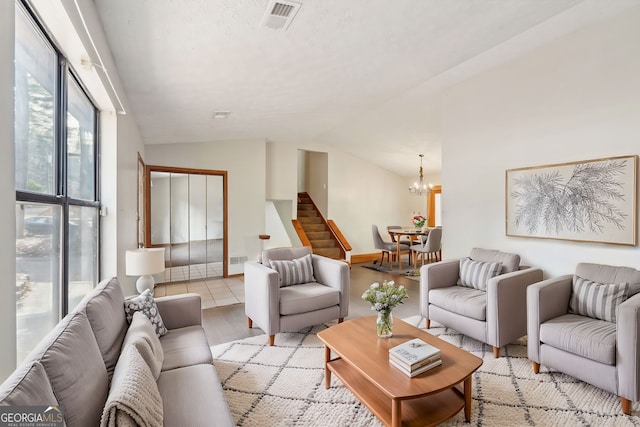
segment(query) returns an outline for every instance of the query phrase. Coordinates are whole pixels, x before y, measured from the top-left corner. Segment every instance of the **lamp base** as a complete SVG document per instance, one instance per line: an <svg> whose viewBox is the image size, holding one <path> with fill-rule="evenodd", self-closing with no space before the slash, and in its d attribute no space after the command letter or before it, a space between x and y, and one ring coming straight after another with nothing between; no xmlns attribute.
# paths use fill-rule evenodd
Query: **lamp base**
<svg viewBox="0 0 640 427"><path fill-rule="evenodd" d="M138 278L136 282L136 287L137 291L141 294L142 293L146 290L149 289L153 292L155 281L154 277L151 275L143 275Z"/></svg>

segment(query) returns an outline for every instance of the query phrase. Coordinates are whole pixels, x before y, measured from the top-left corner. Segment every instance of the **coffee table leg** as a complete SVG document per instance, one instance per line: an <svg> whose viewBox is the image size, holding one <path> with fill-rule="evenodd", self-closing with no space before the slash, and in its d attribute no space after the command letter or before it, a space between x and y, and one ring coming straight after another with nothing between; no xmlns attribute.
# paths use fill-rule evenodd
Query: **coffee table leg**
<svg viewBox="0 0 640 427"><path fill-rule="evenodd" d="M325 345L325 388L328 389L330 388L331 378L331 372L329 368L328 367L328 363L330 360L331 355L331 351L329 347Z"/></svg>
<svg viewBox="0 0 640 427"><path fill-rule="evenodd" d="M401 404L401 400L397 399L392 399L392 407L391 426L394 427L401 427L402 423Z"/></svg>
<svg viewBox="0 0 640 427"><path fill-rule="evenodd" d="M465 406L464 410L465 416L465 421L470 423L471 413L471 406L472 384L472 374L464 380L464 392Z"/></svg>

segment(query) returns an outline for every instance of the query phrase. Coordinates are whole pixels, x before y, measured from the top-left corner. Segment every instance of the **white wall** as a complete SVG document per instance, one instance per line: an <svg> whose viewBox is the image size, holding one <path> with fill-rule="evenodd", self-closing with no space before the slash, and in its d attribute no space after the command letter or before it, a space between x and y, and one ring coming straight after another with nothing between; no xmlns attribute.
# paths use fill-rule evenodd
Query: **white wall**
<svg viewBox="0 0 640 427"><path fill-rule="evenodd" d="M0 383L15 369L16 359L16 311L15 238L15 195L14 172L14 67L14 9L15 5L13 1L2 1L0 5L0 58L4 58L0 62L0 140L2 144L3 154L0 158L0 225L0 254L0 271L2 275L0 282L0 348Z"/></svg>
<svg viewBox="0 0 640 427"><path fill-rule="evenodd" d="M640 250L636 247L511 237L505 236L505 169L634 154L640 153L640 8L634 8L625 13L588 26L541 47L521 57L450 88L445 94L443 102L443 166L442 185L443 245L446 258L467 255L472 247L479 246L517 252L522 256L523 262L543 268L547 277L573 272L577 262L596 262L640 268Z"/></svg>
<svg viewBox="0 0 640 427"><path fill-rule="evenodd" d="M326 219L330 219L327 217L328 207L328 157L327 153L320 152L306 151L307 168L306 178L306 190L320 212Z"/></svg>
<svg viewBox="0 0 640 427"><path fill-rule="evenodd" d="M257 236L265 232L265 199L266 150L264 141L232 141L228 142L147 145L145 151L145 160L148 165L167 166L227 171L228 187L228 257L245 257L255 260L261 249L261 242ZM243 264L230 264L228 274L242 274ZM293 187L295 191L297 181L293 180ZM295 162L289 165L295 169Z"/></svg>

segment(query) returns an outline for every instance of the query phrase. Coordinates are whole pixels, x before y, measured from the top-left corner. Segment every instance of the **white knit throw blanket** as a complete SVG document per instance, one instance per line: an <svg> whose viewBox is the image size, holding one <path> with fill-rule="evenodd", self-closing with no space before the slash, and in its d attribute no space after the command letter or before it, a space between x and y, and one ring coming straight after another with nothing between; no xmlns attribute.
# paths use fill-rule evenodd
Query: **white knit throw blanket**
<svg viewBox="0 0 640 427"><path fill-rule="evenodd" d="M123 349L115 369L108 398L102 414L101 427L130 426L161 427L163 423L163 406L159 391L150 369L146 364L137 349L132 344Z"/></svg>

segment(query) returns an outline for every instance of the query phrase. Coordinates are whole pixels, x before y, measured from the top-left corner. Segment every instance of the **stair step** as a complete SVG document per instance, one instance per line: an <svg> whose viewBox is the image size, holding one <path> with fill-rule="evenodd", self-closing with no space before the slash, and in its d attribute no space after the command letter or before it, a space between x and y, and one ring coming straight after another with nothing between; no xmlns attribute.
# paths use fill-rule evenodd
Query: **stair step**
<svg viewBox="0 0 640 427"><path fill-rule="evenodd" d="M331 248L336 246L335 241L332 239L325 239L321 240L310 240L311 243L313 248Z"/></svg>
<svg viewBox="0 0 640 427"><path fill-rule="evenodd" d="M307 217L314 217L318 216L316 212L317 211L312 210L308 211L309 210L301 210L297 213L298 218Z"/></svg>
<svg viewBox="0 0 640 427"><path fill-rule="evenodd" d="M298 209L298 211L305 210L314 210L314 206L313 205L309 203L305 204L303 203L299 203L297 207Z"/></svg>
<svg viewBox="0 0 640 427"><path fill-rule="evenodd" d="M331 239L331 234L327 231L323 231L319 232L310 232L306 233L307 237L310 241Z"/></svg>
<svg viewBox="0 0 640 427"><path fill-rule="evenodd" d="M323 256L336 259L340 259L340 250L341 249L333 247L335 248L315 248L313 249L313 253Z"/></svg>
<svg viewBox="0 0 640 427"><path fill-rule="evenodd" d="M322 224L322 219L319 217L299 217L298 220L303 226L304 228L304 224Z"/></svg>
<svg viewBox="0 0 640 427"><path fill-rule="evenodd" d="M321 223L317 224L306 223L302 223L303 228L306 233L313 232L321 232L326 230L325 225Z"/></svg>

